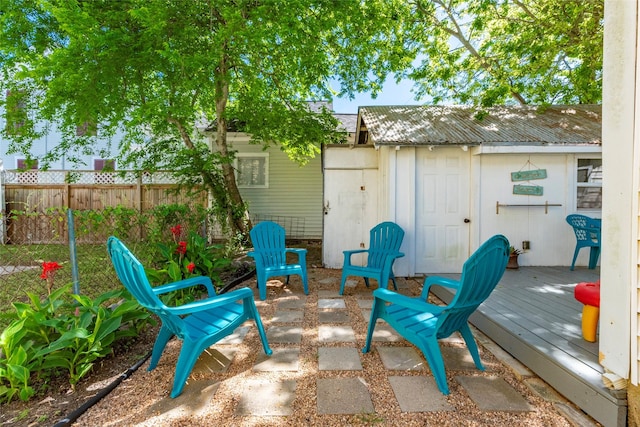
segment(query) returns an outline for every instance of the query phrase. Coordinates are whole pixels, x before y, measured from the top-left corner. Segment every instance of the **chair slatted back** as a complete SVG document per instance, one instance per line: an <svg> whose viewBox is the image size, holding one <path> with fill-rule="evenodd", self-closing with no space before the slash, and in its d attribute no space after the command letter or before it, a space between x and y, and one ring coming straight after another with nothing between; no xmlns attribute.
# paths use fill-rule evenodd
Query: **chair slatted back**
<svg viewBox="0 0 640 427"><path fill-rule="evenodd" d="M143 266L135 256L130 251L118 238L112 236L108 239L107 248L118 277L127 290L131 293L142 306L159 316L165 326L169 328L178 337L183 338L183 330L184 326L181 318L169 312L167 307L153 291Z"/></svg>
<svg viewBox="0 0 640 427"><path fill-rule="evenodd" d="M386 259L387 254L399 252L404 236L404 230L398 225L392 222L387 221L379 224L370 230L370 234L369 251L367 265L374 268L382 268Z"/></svg>
<svg viewBox="0 0 640 427"><path fill-rule="evenodd" d="M600 246L601 223L600 220L583 215L577 214L571 214L566 217L566 221L572 226L577 240L580 246Z"/></svg>
<svg viewBox="0 0 640 427"><path fill-rule="evenodd" d="M460 286L447 309L440 317L438 321L438 338L448 337L454 332L458 330L467 322L469 317L490 294L503 276L509 257L509 243L505 236L495 235L480 246L468 259L464 264L460 281Z"/></svg>
<svg viewBox="0 0 640 427"><path fill-rule="evenodd" d="M285 229L277 223L267 221L259 223L252 228L250 232L251 241L254 247L254 251L261 256L264 267L280 266L286 264L286 260Z"/></svg>

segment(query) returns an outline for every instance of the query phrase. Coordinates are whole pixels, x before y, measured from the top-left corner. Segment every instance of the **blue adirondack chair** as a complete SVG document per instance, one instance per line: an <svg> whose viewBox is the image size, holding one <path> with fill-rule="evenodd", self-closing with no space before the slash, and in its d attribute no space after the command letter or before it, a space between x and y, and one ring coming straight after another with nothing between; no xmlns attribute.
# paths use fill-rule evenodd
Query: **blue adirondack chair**
<svg viewBox="0 0 640 427"><path fill-rule="evenodd" d="M575 263L580 249L586 247L590 247L590 255L588 268L593 269L596 267L601 248L601 220L578 214L571 214L566 217L566 221L572 226L576 239L576 245L570 270L574 270Z"/></svg>
<svg viewBox="0 0 640 427"><path fill-rule="evenodd" d="M339 294L343 294L347 276L356 276L363 277L367 287L369 287L369 278L376 279L380 288L387 287L389 279L391 279L396 290L397 286L393 270L393 264L395 259L405 256L399 250L403 240L404 232L400 226L392 222L383 222L370 229L370 236L369 249L351 250L343 251L344 255L344 260L341 284ZM367 262L365 266L352 265L351 255L363 253L367 254Z"/></svg>
<svg viewBox="0 0 640 427"><path fill-rule="evenodd" d="M383 289L373 291L374 301L363 353L369 352L372 338L378 317L384 319L401 335L420 349L423 353L434 375L438 387L443 394L449 394L444 363L438 340L449 336L456 331L461 334L474 361L476 367L480 370L484 370L479 356L478 349L468 324L468 318L491 293L503 275L509 256L509 242L503 235L495 235L478 248L464 264L460 281L431 275L425 279L421 297L409 297ZM428 303L427 298L432 285L444 286L458 290L449 305L439 306Z"/></svg>
<svg viewBox="0 0 640 427"><path fill-rule="evenodd" d="M204 349L209 347L231 333L249 318L254 320L260 336L265 353L270 356L273 352L269 347L265 332L250 289L244 287L222 295L217 295L209 277L203 276L190 278L180 281L156 287L150 285L143 266L120 240L112 236L107 241L108 251L119 279L142 306L159 316L162 324L154 345L148 370L154 370L168 341L175 335L184 342L176 366L173 387L171 393L172 398L179 396L196 361ZM168 292L202 284L208 289L209 298L174 307L167 306L160 300L159 296Z"/></svg>
<svg viewBox="0 0 640 427"><path fill-rule="evenodd" d="M290 275L298 275L301 277L305 294L308 294L308 286L306 264L306 249L288 248L285 245L285 229L278 224L270 221L265 221L259 223L252 228L250 232L250 236L254 250L247 253L247 255L254 258L256 267L257 281L261 301L266 299L266 286L267 280L271 277L282 276L286 276L286 282L288 285ZM297 255L298 259L297 263L288 263L286 257L286 253L293 253Z"/></svg>

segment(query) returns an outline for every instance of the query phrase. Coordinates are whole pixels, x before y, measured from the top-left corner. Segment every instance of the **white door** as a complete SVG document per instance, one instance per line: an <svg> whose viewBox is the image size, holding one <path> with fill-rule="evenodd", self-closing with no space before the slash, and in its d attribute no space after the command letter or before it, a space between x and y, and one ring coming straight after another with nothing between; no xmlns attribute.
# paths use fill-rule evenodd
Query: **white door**
<svg viewBox="0 0 640 427"><path fill-rule="evenodd" d="M469 215L469 196L470 154L461 149L452 147L436 147L432 150L417 150L416 184L416 273L422 274L437 273L454 273L461 272L462 266L469 255L470 220Z"/></svg>
<svg viewBox="0 0 640 427"><path fill-rule="evenodd" d="M326 268L342 268L343 262L343 251L368 247L369 231L377 222L377 170L358 170L324 169L324 192L323 263ZM355 265L362 265L364 259L357 260L355 256L351 259Z"/></svg>

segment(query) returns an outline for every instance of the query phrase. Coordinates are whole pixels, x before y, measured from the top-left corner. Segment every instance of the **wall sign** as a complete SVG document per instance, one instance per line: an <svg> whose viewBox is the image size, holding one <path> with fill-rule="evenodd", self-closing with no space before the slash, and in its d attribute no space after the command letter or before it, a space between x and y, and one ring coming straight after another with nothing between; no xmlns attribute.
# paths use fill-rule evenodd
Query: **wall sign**
<svg viewBox="0 0 640 427"><path fill-rule="evenodd" d="M511 181L526 181L530 180L543 179L547 178L547 173L546 169L537 169L533 170L524 170L516 172L511 172Z"/></svg>
<svg viewBox="0 0 640 427"><path fill-rule="evenodd" d="M543 187L536 185L513 185L513 194L518 195L541 196L543 195Z"/></svg>

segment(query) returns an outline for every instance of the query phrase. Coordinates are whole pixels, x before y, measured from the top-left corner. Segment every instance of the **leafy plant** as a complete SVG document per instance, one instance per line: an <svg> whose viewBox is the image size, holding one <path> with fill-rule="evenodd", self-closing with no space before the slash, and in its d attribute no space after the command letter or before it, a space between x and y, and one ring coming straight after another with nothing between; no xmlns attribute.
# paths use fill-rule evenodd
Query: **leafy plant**
<svg viewBox="0 0 640 427"><path fill-rule="evenodd" d="M173 242L167 244L163 243L158 244L161 260L156 264L161 266L157 269L148 268L147 273L150 280L154 285L159 285L179 281L190 277L203 275L211 278L214 285L219 288L222 284L219 273L226 267L230 265L231 261L223 255L223 245L209 245L206 239L200 235L191 231L187 233L185 240L181 240L184 233L181 224L171 227ZM165 302L183 303L195 300L205 288L196 287L178 290L164 296Z"/></svg>
<svg viewBox="0 0 640 427"><path fill-rule="evenodd" d="M509 248L509 255L511 256L515 256L519 255L523 253L520 249L516 249L515 247L511 246Z"/></svg>
<svg viewBox="0 0 640 427"><path fill-rule="evenodd" d="M17 397L27 401L35 392L31 384L32 376L46 377L62 369L68 373L70 383L73 389L78 381L90 371L96 360L111 353L113 343L120 338L137 335L141 329L153 321L149 313L141 308L137 302L130 300L124 289L107 292L94 299L86 296L70 294L71 283L53 291L43 300L33 293L27 293L30 303L13 302L15 310L13 322L0 334L0 348L5 356L0 358L0 401L8 402ZM114 300L120 303L106 305Z"/></svg>

